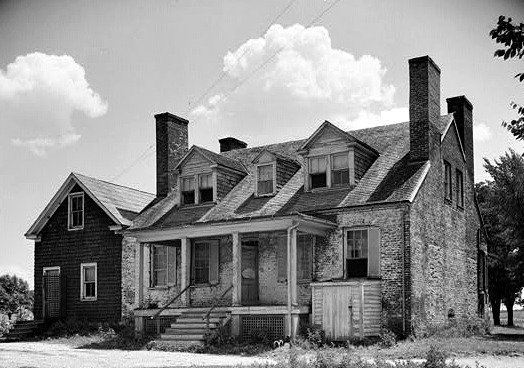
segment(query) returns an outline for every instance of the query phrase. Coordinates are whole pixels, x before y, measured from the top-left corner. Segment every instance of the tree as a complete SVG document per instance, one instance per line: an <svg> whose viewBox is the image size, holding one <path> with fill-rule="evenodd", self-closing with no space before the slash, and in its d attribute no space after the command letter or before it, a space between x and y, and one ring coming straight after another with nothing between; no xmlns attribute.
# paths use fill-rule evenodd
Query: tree
<svg viewBox="0 0 524 368"><path fill-rule="evenodd" d="M522 59L524 56L524 23L517 24L513 24L511 18L507 18L504 16L500 16L498 20L497 27L490 31L490 35L498 44L502 44L503 48L496 50L493 56L503 58L505 60L515 58ZM512 101L510 105L517 113L518 117L515 119L508 122L505 121L501 124L519 140L524 140L524 107ZM524 73L515 74L515 78L522 82L524 81Z"/></svg>
<svg viewBox="0 0 524 368"><path fill-rule="evenodd" d="M500 309L501 303L505 304L508 311L508 325L513 325L513 307L524 284L524 229L522 225L524 221L524 158L511 150L498 160L495 160L493 164L486 158L484 166L494 180L476 184L477 197L483 216L489 238L488 252L490 256L488 263L489 269L489 293L492 306L494 323L500 325Z"/></svg>
<svg viewBox="0 0 524 368"><path fill-rule="evenodd" d="M27 282L15 275L11 276L7 274L0 276L0 313L7 315L10 320L12 315L16 314L20 315L26 309L32 309L33 303L33 299Z"/></svg>

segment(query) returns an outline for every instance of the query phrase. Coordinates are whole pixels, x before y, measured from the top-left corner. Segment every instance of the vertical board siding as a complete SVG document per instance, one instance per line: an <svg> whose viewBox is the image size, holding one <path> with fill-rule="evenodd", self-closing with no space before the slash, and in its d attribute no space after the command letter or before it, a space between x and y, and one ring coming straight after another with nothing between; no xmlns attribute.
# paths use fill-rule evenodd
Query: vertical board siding
<svg viewBox="0 0 524 368"><path fill-rule="evenodd" d="M362 332L362 337L375 336L380 335L381 301L381 288L380 281L368 281L360 282L357 281L353 282L312 283L312 288L313 323L321 325L325 331L327 336L334 340L342 340L354 337L360 337ZM362 286L365 290L362 294ZM362 295L365 297L362 302Z"/></svg>

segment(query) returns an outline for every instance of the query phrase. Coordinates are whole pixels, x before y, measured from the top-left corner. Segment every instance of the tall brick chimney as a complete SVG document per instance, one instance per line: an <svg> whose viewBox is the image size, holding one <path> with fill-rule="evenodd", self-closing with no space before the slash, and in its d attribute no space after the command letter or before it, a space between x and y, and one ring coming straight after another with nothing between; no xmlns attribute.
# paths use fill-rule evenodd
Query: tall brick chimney
<svg viewBox="0 0 524 368"><path fill-rule="evenodd" d="M225 138L219 139L220 147L220 152L225 152L237 149L242 149L247 147L247 143L244 142L232 137L227 137Z"/></svg>
<svg viewBox="0 0 524 368"><path fill-rule="evenodd" d="M464 96L459 96L446 99L448 112L454 114L454 119L456 123L466 158L466 166L471 182L474 183L474 167L473 134L473 117L472 113L473 107L470 101Z"/></svg>
<svg viewBox="0 0 524 368"><path fill-rule="evenodd" d="M155 115L156 125L156 160L157 182L157 196L166 196L176 185L176 177L175 168L179 161L188 150L188 125L189 121L168 112Z"/></svg>
<svg viewBox="0 0 524 368"><path fill-rule="evenodd" d="M409 59L409 81L410 85L409 106L410 132L410 157L411 161L424 161L429 159L432 143L432 134L434 129L434 125L440 117L440 69L429 56L424 56L420 57Z"/></svg>

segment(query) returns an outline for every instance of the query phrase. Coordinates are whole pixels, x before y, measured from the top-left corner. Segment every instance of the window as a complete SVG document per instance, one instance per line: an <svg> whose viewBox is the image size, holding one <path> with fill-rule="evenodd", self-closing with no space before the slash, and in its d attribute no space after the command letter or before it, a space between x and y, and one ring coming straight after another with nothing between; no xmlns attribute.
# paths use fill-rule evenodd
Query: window
<svg viewBox="0 0 524 368"><path fill-rule="evenodd" d="M212 202L213 200L213 186L212 175L210 172L209 174L205 174L199 175L199 202L201 203L208 202Z"/></svg>
<svg viewBox="0 0 524 368"><path fill-rule="evenodd" d="M445 175L444 179L445 199L452 201L452 187L451 170L451 166L449 162L444 161L444 167Z"/></svg>
<svg viewBox="0 0 524 368"><path fill-rule="evenodd" d="M157 245L153 245L151 251L151 287L174 285L177 283L176 274L177 255L180 251L180 248L172 246Z"/></svg>
<svg viewBox="0 0 524 368"><path fill-rule="evenodd" d="M326 174L327 162L327 156L322 156L318 157L310 158L309 160L310 188L314 189L315 188L322 188L327 186Z"/></svg>
<svg viewBox="0 0 524 368"><path fill-rule="evenodd" d="M368 229L356 229L346 231L346 271L347 278L360 277L378 277L380 274L380 243L379 230L375 228L370 228Z"/></svg>
<svg viewBox="0 0 524 368"><path fill-rule="evenodd" d="M350 179L349 170L349 164L348 153L346 152L341 154L336 154L332 156L332 171L331 169L332 177L332 186L340 186L349 184Z"/></svg>
<svg viewBox="0 0 524 368"><path fill-rule="evenodd" d="M274 167L273 163L268 165L258 166L257 169L257 195L272 194L274 191Z"/></svg>
<svg viewBox="0 0 524 368"><path fill-rule="evenodd" d="M71 230L83 229L84 219L84 193L73 193L69 195L69 202L68 207L69 211L68 222L68 228Z"/></svg>
<svg viewBox="0 0 524 368"><path fill-rule="evenodd" d="M461 171L457 169L456 172L456 179L457 201L457 205L461 207L464 207L464 196L463 179L463 175Z"/></svg>
<svg viewBox="0 0 524 368"><path fill-rule="evenodd" d="M205 284L218 284L219 256L219 241L200 241L193 244L192 261L193 261L192 274L192 285Z"/></svg>
<svg viewBox="0 0 524 368"><path fill-rule="evenodd" d="M81 301L93 301L97 299L97 263L81 263Z"/></svg>
<svg viewBox="0 0 524 368"><path fill-rule="evenodd" d="M298 234L297 239L297 280L311 280L313 270L312 266L313 246L313 236L309 234Z"/></svg>
<svg viewBox="0 0 524 368"><path fill-rule="evenodd" d="M182 198L183 204L194 204L195 202L195 192L194 177L185 177L187 178L182 178Z"/></svg>

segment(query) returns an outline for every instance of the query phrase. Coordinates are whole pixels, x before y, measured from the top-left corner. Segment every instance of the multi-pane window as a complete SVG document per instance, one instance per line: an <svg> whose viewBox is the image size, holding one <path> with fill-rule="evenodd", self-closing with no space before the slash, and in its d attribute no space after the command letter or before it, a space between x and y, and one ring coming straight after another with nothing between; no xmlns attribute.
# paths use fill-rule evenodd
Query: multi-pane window
<svg viewBox="0 0 524 368"><path fill-rule="evenodd" d="M348 154L349 153L345 152L341 154L336 154L332 155L332 168L331 172L332 176L332 186L337 186L349 184L350 177L349 172L349 161Z"/></svg>
<svg viewBox="0 0 524 368"><path fill-rule="evenodd" d="M75 193L69 195L69 221L68 225L69 229L82 229L84 221L84 193Z"/></svg>
<svg viewBox="0 0 524 368"><path fill-rule="evenodd" d="M259 195L270 194L274 192L274 167L272 163L268 165L258 166L257 169L257 194Z"/></svg>
<svg viewBox="0 0 524 368"><path fill-rule="evenodd" d="M193 244L192 261L193 259L192 276L192 282L194 285L203 284L214 284L218 283L219 255L219 249L218 241L214 241L198 241Z"/></svg>
<svg viewBox="0 0 524 368"><path fill-rule="evenodd" d="M311 280L313 268L312 269L313 245L313 236L309 234L299 234L297 237L297 280Z"/></svg>
<svg viewBox="0 0 524 368"><path fill-rule="evenodd" d="M199 199L200 203L207 202L212 202L213 200L213 184L212 175L210 172L209 174L205 174L199 175Z"/></svg>
<svg viewBox="0 0 524 368"><path fill-rule="evenodd" d="M309 166L310 186L312 189L317 188L322 188L327 186L326 172L327 170L327 156L322 156L320 157L314 157L309 159Z"/></svg>
<svg viewBox="0 0 524 368"><path fill-rule="evenodd" d="M444 161L444 181L445 199L452 200L452 185L451 168L451 164L446 161Z"/></svg>
<svg viewBox="0 0 524 368"><path fill-rule="evenodd" d="M464 194L463 179L463 175L461 171L457 169L456 172L456 182L457 200L457 204L462 207L464 206Z"/></svg>
<svg viewBox="0 0 524 368"><path fill-rule="evenodd" d="M81 300L96 300L97 296L97 263L81 263Z"/></svg>
<svg viewBox="0 0 524 368"><path fill-rule="evenodd" d="M176 278L176 261L178 248L173 246L153 245L151 252L151 286L155 287L160 286L175 285L177 281Z"/></svg>
<svg viewBox="0 0 524 368"><path fill-rule="evenodd" d="M346 256L347 276L348 278L355 277L366 277L368 274L368 229L361 229L357 230L351 230L346 232Z"/></svg>
<svg viewBox="0 0 524 368"><path fill-rule="evenodd" d="M187 178L182 178L182 184L181 182L182 188L182 198L183 204L194 204L195 202L195 186L194 177L185 177Z"/></svg>

